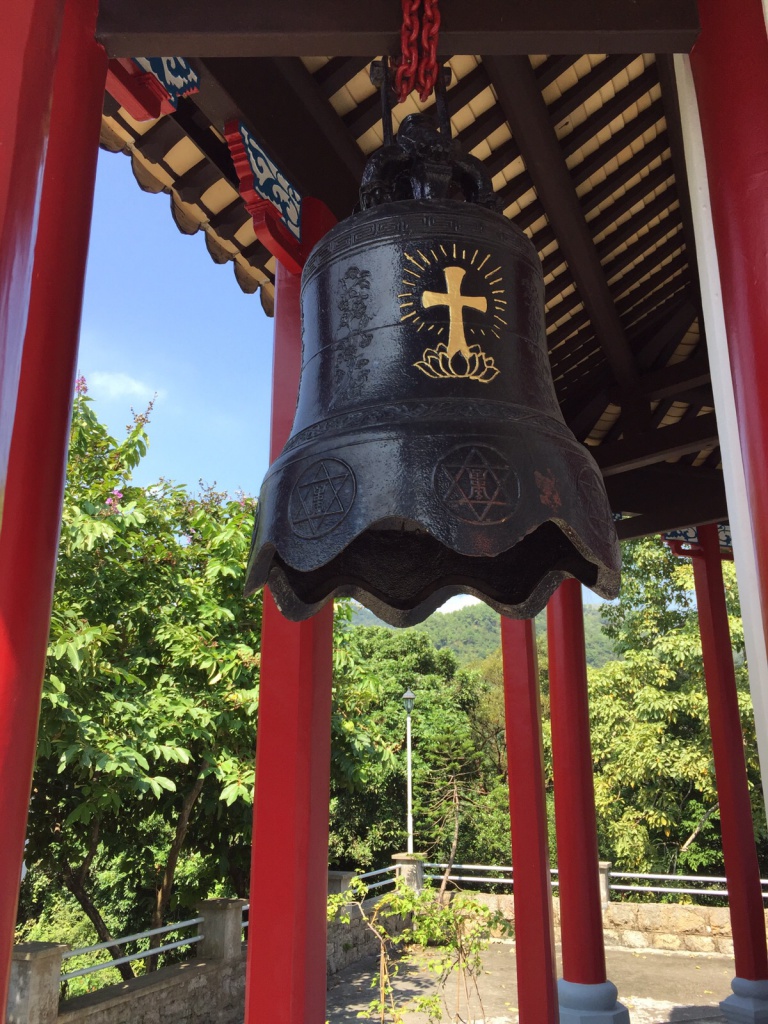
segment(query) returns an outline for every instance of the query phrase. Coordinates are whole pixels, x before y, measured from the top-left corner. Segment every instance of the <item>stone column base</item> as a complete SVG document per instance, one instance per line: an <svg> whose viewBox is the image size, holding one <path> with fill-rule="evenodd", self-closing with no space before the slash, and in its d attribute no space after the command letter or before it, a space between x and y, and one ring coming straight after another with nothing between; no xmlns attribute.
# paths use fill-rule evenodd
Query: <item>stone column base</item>
<svg viewBox="0 0 768 1024"><path fill-rule="evenodd" d="M728 1021L734 1024L768 1024L768 980L754 981L735 977L732 982L733 994L720 1003L721 1011Z"/></svg>
<svg viewBox="0 0 768 1024"><path fill-rule="evenodd" d="M396 866L396 878L402 877L406 884L417 892L421 892L424 882L424 874L423 863L426 857L422 854L397 853L391 856Z"/></svg>
<svg viewBox="0 0 768 1024"><path fill-rule="evenodd" d="M618 992L616 986L609 981L599 984L580 984L558 979L559 1016L560 1024L629 1024L629 1013L626 1007L617 1001Z"/></svg>

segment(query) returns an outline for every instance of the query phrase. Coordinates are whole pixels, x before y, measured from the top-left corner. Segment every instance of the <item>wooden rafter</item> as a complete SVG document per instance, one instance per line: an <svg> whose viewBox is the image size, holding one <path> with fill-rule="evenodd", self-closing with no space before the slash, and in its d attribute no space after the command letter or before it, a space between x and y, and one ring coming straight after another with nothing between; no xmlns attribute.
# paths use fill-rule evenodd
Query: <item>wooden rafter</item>
<svg viewBox="0 0 768 1024"><path fill-rule="evenodd" d="M534 182L539 199L554 230L582 300L589 313L596 334L617 381L623 388L632 389L637 377L631 351L618 316L587 224L574 189L561 149L553 132L547 109L527 57L514 56L502 59L487 58L486 63L500 103L506 114L513 135L521 149L528 172Z"/></svg>
<svg viewBox="0 0 768 1024"><path fill-rule="evenodd" d="M656 159L662 158L662 162L668 148L668 139L665 132L660 132L656 137L645 145L635 154L593 187L582 197L581 202L586 215L607 200L616 192L625 187L626 183L637 175L645 172L649 175L654 172L647 170ZM599 231L595 228L595 235L603 230L602 226ZM671 174L672 170L668 168L666 173Z"/></svg>
<svg viewBox="0 0 768 1024"><path fill-rule="evenodd" d="M650 66L623 88L616 92L612 99L603 104L581 124L562 139L561 144L565 156L569 157L584 146L600 132L649 91L658 81L655 66Z"/></svg>
<svg viewBox="0 0 768 1024"><path fill-rule="evenodd" d="M579 186L588 180L605 166L609 161L617 156L643 136L645 132L657 125L664 117L664 108L660 99L653 102L620 130L615 132L593 152L573 168L571 172L574 183ZM649 141L648 146L653 145Z"/></svg>

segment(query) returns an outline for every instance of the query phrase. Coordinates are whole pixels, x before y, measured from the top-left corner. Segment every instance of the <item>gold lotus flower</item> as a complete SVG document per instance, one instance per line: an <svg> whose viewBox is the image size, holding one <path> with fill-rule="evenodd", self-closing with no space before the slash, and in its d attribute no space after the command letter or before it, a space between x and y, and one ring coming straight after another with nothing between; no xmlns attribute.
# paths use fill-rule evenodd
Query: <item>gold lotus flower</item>
<svg viewBox="0 0 768 1024"><path fill-rule="evenodd" d="M413 365L428 376L434 378L465 378L487 383L493 380L499 373L492 357L487 356L478 345L470 345L464 350L458 350L449 356L447 344L441 344L432 349L425 349L420 360Z"/></svg>

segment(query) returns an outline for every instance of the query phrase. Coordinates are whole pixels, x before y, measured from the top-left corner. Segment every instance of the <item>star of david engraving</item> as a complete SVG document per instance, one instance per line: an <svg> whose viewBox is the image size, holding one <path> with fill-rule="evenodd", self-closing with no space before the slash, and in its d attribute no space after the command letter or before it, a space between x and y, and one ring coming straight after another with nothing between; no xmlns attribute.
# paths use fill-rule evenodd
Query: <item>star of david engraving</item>
<svg viewBox="0 0 768 1024"><path fill-rule="evenodd" d="M292 528L297 535L309 539L324 535L335 529L348 513L356 495L356 481L350 466L338 459L322 459L308 467L301 475L293 489L290 500L290 517Z"/></svg>
<svg viewBox="0 0 768 1024"><path fill-rule="evenodd" d="M438 464L435 471L434 484L438 496L447 509L459 519L475 524L488 524L504 522L515 511L519 497L519 483L517 476L504 457L493 448L477 445L457 448L447 454Z"/></svg>

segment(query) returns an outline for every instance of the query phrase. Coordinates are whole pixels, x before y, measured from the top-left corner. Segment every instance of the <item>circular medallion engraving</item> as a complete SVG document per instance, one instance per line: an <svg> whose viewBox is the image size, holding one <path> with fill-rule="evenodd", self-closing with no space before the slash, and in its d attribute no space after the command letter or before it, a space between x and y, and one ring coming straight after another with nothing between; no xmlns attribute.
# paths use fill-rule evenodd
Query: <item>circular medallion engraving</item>
<svg viewBox="0 0 768 1024"><path fill-rule="evenodd" d="M514 512L518 504L520 491L517 475L501 453L486 445L459 446L448 453L437 465L434 473L433 484L439 499L452 515L465 522L477 525L487 525L506 521Z"/></svg>
<svg viewBox="0 0 768 1024"><path fill-rule="evenodd" d="M293 531L300 537L310 539L325 535L337 527L345 517L352 505L356 494L355 476L349 466L341 460L326 458L311 464L300 476L292 491L289 506L289 515Z"/></svg>

